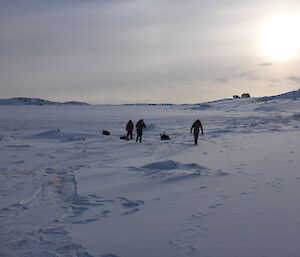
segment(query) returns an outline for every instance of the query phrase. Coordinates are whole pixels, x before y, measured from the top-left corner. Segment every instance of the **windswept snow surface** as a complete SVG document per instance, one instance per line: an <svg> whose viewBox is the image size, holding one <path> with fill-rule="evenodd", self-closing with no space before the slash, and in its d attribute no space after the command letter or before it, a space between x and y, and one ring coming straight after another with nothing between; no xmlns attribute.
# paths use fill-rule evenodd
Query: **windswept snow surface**
<svg viewBox="0 0 300 257"><path fill-rule="evenodd" d="M185 256L218 257L299 257L300 253L300 161L299 157L300 145L300 101L294 94L292 98L272 99L266 101L254 99L241 99L211 103L205 108L192 106L0 106L0 256L11 257L37 256L42 257L65 257L69 256L92 257L181 257ZM144 132L143 144L118 139L125 133L125 124L130 118L135 122L143 118L147 126ZM198 117L202 122L205 131L197 146L193 145L193 137L190 133L190 126ZM170 135L171 141L160 141L160 135L163 131ZM102 130L110 130L111 136L102 135Z"/></svg>

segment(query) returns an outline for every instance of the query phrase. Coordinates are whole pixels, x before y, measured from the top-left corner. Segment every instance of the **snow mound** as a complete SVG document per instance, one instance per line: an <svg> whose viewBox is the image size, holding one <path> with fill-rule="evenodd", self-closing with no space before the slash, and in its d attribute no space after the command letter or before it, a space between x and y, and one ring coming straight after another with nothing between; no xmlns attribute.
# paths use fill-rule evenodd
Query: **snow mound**
<svg viewBox="0 0 300 257"><path fill-rule="evenodd" d="M71 133L66 133L62 132L58 129L56 130L51 130L33 135L34 136L31 136L32 139L36 139L51 140L59 140L64 142L69 141L80 141L85 140L85 136L81 134Z"/></svg>
<svg viewBox="0 0 300 257"><path fill-rule="evenodd" d="M195 163L182 163L171 160L163 160L165 161L155 162L143 166L137 169L140 173L141 170L147 176L153 179L163 182L178 182L190 178L197 176L204 175L208 175L213 171L206 167L199 165Z"/></svg>
<svg viewBox="0 0 300 257"><path fill-rule="evenodd" d="M2 135L0 135L0 142L9 142L14 140L16 139L12 136Z"/></svg>
<svg viewBox="0 0 300 257"><path fill-rule="evenodd" d="M191 110L206 110L212 107L211 105L207 103L202 103L204 104L196 104L196 106L191 108Z"/></svg>
<svg viewBox="0 0 300 257"><path fill-rule="evenodd" d="M171 160L167 160L159 162L154 162L141 167L141 168L145 169L160 170L165 170L184 169L188 169L186 170L195 169L202 169L200 170L207 169L207 168L194 163L186 164L182 164L182 163Z"/></svg>

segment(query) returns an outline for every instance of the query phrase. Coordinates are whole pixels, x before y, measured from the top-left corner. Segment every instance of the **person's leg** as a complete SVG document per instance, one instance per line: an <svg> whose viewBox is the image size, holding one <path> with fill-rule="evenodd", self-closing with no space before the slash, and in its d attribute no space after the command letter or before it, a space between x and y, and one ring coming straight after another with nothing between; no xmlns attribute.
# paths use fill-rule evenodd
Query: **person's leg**
<svg viewBox="0 0 300 257"><path fill-rule="evenodd" d="M139 139L141 142L141 134L137 134L136 141L137 143Z"/></svg>
<svg viewBox="0 0 300 257"><path fill-rule="evenodd" d="M195 144L197 145L198 143L198 134L196 132L194 135Z"/></svg>
<svg viewBox="0 0 300 257"><path fill-rule="evenodd" d="M130 134L130 138L132 141L133 137L133 132L131 130Z"/></svg>
<svg viewBox="0 0 300 257"><path fill-rule="evenodd" d="M140 137L140 144L142 142L142 138L143 132L141 132Z"/></svg>

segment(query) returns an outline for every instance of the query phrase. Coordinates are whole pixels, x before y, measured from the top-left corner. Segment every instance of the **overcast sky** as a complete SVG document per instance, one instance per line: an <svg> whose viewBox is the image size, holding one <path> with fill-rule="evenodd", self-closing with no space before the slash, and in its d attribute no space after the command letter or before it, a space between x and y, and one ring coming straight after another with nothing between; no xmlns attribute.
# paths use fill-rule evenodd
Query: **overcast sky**
<svg viewBox="0 0 300 257"><path fill-rule="evenodd" d="M92 103L109 103L114 104L144 102L194 103L223 98L247 92L254 96L272 95L300 88L300 52L286 60L279 60L264 53L260 44L261 29L268 19L286 13L300 16L300 2L295 0L278 1L274 0L184 0L62 0L1 0L0 8L0 98L5 98L21 96L42 98L57 101L77 100Z"/></svg>

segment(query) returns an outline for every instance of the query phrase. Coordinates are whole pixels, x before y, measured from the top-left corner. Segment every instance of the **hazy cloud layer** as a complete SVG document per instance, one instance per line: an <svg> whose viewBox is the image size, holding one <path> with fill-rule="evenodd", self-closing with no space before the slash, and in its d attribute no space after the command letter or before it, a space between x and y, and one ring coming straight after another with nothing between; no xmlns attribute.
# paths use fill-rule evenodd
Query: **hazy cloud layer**
<svg viewBox="0 0 300 257"><path fill-rule="evenodd" d="M263 62L265 63L261 63L258 65L265 66L271 66L273 64L270 62Z"/></svg>
<svg viewBox="0 0 300 257"><path fill-rule="evenodd" d="M266 18L283 7L281 1L256 1L249 2L234 0L219 0L215 1L191 0L184 1L174 0L42 0L11 1L5 0L0 3L0 57L1 97L28 96L47 98L54 100L82 100L95 103L118 103L147 101L156 102L196 102L230 96L237 91L251 91L253 95L272 93L267 85L270 78L275 76L283 63L275 63L259 51L259 28ZM300 63L294 62L283 77L295 72ZM293 5L294 9L300 5L295 1L288 1L285 6ZM258 71L258 63L262 66L271 66L265 71ZM285 88L277 88L278 93Z"/></svg>

